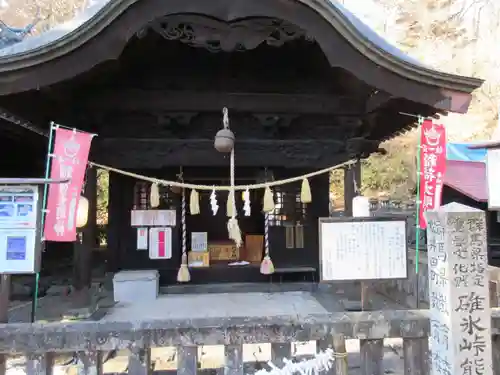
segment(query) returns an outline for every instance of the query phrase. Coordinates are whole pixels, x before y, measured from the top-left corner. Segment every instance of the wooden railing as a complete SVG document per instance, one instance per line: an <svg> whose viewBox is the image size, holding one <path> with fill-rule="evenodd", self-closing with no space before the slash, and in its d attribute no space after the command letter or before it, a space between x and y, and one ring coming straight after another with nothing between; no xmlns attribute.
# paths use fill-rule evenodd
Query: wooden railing
<svg viewBox="0 0 500 375"><path fill-rule="evenodd" d="M103 373L103 353L120 349L129 349L128 373L145 375L151 373L151 348L177 346L177 374L182 375L196 375L198 371L197 345L225 345L224 375L243 375L242 344L271 343L273 360L278 364L281 358L290 358L290 342L318 340L321 347L330 346L341 356L335 360L336 375L347 375L347 357L340 355L345 353L345 338L360 339L361 375L380 375L384 373L382 360L383 354L384 338L403 338L404 370L407 375L428 375L429 342L429 319L427 310L414 310L402 311L389 310L385 311L338 313L303 316L284 316L264 318L211 318L191 320L168 320L120 322L89 322L34 324L0 324L0 375L6 372L6 361L9 356L24 355L27 359L25 369L27 374L52 374L54 356L63 353L75 353L79 360L81 373L96 375ZM495 374L500 374L500 346L498 338L500 331L500 310L493 309L492 321Z"/></svg>

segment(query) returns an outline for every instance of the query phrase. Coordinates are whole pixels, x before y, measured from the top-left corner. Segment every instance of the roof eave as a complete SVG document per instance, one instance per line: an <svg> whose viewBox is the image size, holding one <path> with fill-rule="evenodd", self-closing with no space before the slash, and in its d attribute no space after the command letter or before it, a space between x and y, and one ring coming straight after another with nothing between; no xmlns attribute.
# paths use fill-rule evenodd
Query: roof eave
<svg viewBox="0 0 500 375"><path fill-rule="evenodd" d="M328 0L297 0L303 4L313 9L329 22L332 26L362 54L375 63L399 75L421 83L449 90L470 93L480 87L484 81L480 79L460 76L437 71L424 67L412 64L380 48L365 37L343 13ZM91 18L69 33L52 42L37 48L21 53L0 57L0 73L12 72L48 62L71 52L96 36L138 0L111 0L99 10Z"/></svg>
<svg viewBox="0 0 500 375"><path fill-rule="evenodd" d="M489 142L479 143L468 146L469 149L500 149L500 141L491 141Z"/></svg>

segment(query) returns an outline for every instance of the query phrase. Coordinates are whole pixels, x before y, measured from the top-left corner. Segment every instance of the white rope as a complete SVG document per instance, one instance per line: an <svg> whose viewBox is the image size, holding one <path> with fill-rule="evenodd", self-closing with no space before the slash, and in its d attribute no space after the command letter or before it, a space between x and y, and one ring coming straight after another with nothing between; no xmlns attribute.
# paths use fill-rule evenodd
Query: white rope
<svg viewBox="0 0 500 375"><path fill-rule="evenodd" d="M316 354L312 359L299 362L293 362L292 360L285 358L283 360L284 366L280 368L270 361L266 364L271 368L269 370L265 369L262 369L256 372L255 375L295 375L293 374L302 375L319 375L324 372L328 372L333 366L336 356L332 349L329 348L324 351Z"/></svg>
<svg viewBox="0 0 500 375"><path fill-rule="evenodd" d="M264 235L265 241L265 257L268 257L269 255L269 213L267 212L266 211L264 215L265 217L265 223L264 221L265 227Z"/></svg>
<svg viewBox="0 0 500 375"><path fill-rule="evenodd" d="M186 255L187 249L187 244L186 223L186 206L185 189L182 189L181 208L181 216L182 236L182 255Z"/></svg>
<svg viewBox="0 0 500 375"><path fill-rule="evenodd" d="M90 166L102 169L119 174L130 177L164 186L181 187L179 188L210 191L232 191L230 190L238 191L264 189L268 187L272 187L300 181L336 170L356 163L358 160L349 160L349 161L342 163L310 173L286 179L278 180L262 183L246 185L222 186L204 185L200 185L154 178L122 170L108 166L92 162L88 162Z"/></svg>
<svg viewBox="0 0 500 375"><path fill-rule="evenodd" d="M234 143L230 155L230 201L228 200L227 204L231 204L232 208L231 213L231 217L228 221L227 227L228 229L229 238L233 240L238 248L242 245L242 238L241 231L239 227L238 222L236 218L237 214L236 207L235 188L235 156ZM228 110L225 106L223 109L223 125L225 129L229 129L229 123Z"/></svg>
<svg viewBox="0 0 500 375"><path fill-rule="evenodd" d="M186 255L187 251L187 242L186 221L186 204L185 189L182 189L181 194L181 219L182 251L182 255ZM178 180L182 182L183 180L183 169L181 165L179 174L177 176Z"/></svg>

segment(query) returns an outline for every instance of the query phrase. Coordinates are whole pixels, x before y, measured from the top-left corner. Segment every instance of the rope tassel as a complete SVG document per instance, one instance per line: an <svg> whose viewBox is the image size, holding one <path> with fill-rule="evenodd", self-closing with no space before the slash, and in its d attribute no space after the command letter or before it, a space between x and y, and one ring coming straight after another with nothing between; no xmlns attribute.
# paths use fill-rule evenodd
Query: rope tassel
<svg viewBox="0 0 500 375"><path fill-rule="evenodd" d="M150 204L152 208L156 208L159 207L160 203L159 187L157 183L153 183L151 186L150 193Z"/></svg>
<svg viewBox="0 0 500 375"><path fill-rule="evenodd" d="M265 255L261 263L260 270L261 274L268 275L269 275L274 273L274 265L270 257L269 248L269 213L265 212L265 229L264 233L265 247Z"/></svg>
<svg viewBox="0 0 500 375"><path fill-rule="evenodd" d="M300 198L302 203L311 203L312 201L312 197L310 185L308 179L304 178L302 181Z"/></svg>
<svg viewBox="0 0 500 375"><path fill-rule="evenodd" d="M263 204L263 211L267 213L270 212L274 211L275 207L274 199L272 190L268 185L265 189Z"/></svg>
<svg viewBox="0 0 500 375"><path fill-rule="evenodd" d="M190 282L190 274L188 266L187 251L187 246L186 223L186 204L185 191L186 190L182 189L181 206L181 220L182 242L182 251L181 264L178 272L177 279L178 282ZM181 175L180 179L182 180L182 169L180 175Z"/></svg>
<svg viewBox="0 0 500 375"><path fill-rule="evenodd" d="M190 200L190 214L192 215L196 215L200 214L199 197L199 192L198 194L197 190L193 189L192 191L191 189Z"/></svg>

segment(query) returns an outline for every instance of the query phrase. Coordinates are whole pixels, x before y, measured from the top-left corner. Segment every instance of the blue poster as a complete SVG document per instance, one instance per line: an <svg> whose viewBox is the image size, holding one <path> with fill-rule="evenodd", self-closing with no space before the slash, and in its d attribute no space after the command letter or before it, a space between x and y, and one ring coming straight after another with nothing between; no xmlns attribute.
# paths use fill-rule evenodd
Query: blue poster
<svg viewBox="0 0 500 375"><path fill-rule="evenodd" d="M17 207L17 216L21 217L25 217L30 215L33 211L33 206L30 204L18 204Z"/></svg>
<svg viewBox="0 0 500 375"><path fill-rule="evenodd" d="M15 206L12 204L0 204L0 217L13 217L15 214Z"/></svg>
<svg viewBox="0 0 500 375"><path fill-rule="evenodd" d="M9 236L7 237L6 260L26 260L27 246L27 238L24 236Z"/></svg>
<svg viewBox="0 0 500 375"><path fill-rule="evenodd" d="M14 199L15 202L32 202L34 201L34 197L31 195L27 196L15 196Z"/></svg>

